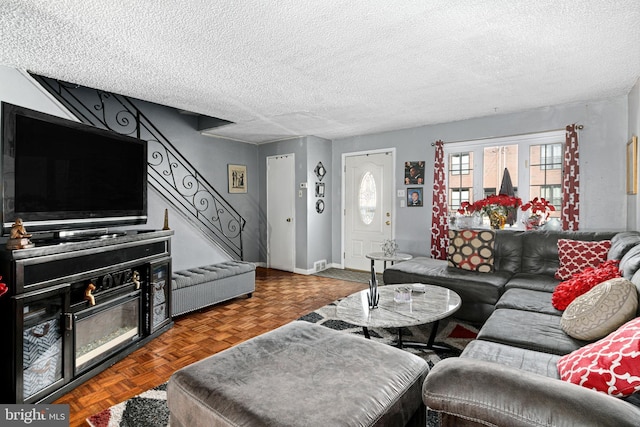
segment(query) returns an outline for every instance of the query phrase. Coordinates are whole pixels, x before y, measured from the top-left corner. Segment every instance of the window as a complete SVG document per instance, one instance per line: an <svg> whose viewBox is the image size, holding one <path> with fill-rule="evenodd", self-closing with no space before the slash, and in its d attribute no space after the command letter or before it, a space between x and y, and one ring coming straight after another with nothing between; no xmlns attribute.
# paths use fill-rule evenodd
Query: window
<svg viewBox="0 0 640 427"><path fill-rule="evenodd" d="M465 201L472 201L473 197L472 191L470 190L473 185L474 176L473 171L473 153L465 152L461 153L452 153L449 157L449 167L454 169L453 173L450 171L448 175L448 195L449 209L452 213L459 208L461 203Z"/></svg>
<svg viewBox="0 0 640 427"><path fill-rule="evenodd" d="M360 216L363 223L368 225L372 223L375 215L377 194L376 191L376 185L375 180L371 172L366 172L363 177L360 184L358 197Z"/></svg>
<svg viewBox="0 0 640 427"><path fill-rule="evenodd" d="M468 175L470 172L470 153L459 153L457 154L452 154L450 157L450 175Z"/></svg>
<svg viewBox="0 0 640 427"><path fill-rule="evenodd" d="M508 170L514 195L521 198L524 204L535 197L543 197L551 202L556 209L550 216L559 216L562 200L562 183L563 151L565 136L565 131L553 131L542 133L453 143L445 145L445 154L447 158L447 179L449 212L454 213L464 201L472 202L500 192L505 170ZM523 227L519 219L513 227Z"/></svg>
<svg viewBox="0 0 640 427"><path fill-rule="evenodd" d="M540 163L541 168L546 169L561 169L562 165L562 144L547 144L543 145L540 145Z"/></svg>
<svg viewBox="0 0 640 427"><path fill-rule="evenodd" d="M449 205L452 212L460 208L462 202L469 201L469 188L460 188L458 189L451 189L449 195L450 193L450 201Z"/></svg>
<svg viewBox="0 0 640 427"><path fill-rule="evenodd" d="M559 216L559 212L561 208L562 202L562 189L561 185L545 185L540 187L540 195L548 201L554 206L556 210L555 215L552 211L550 216L555 216Z"/></svg>
<svg viewBox="0 0 640 427"><path fill-rule="evenodd" d="M540 197L544 198L554 205L556 212L551 212L550 216L555 217L559 217L559 212L561 208L562 198L562 192L561 188L562 182L562 143L557 143L553 144L541 144L531 145L529 149L532 162L529 169L530 181L530 199L536 197ZM539 158L540 163L536 162Z"/></svg>

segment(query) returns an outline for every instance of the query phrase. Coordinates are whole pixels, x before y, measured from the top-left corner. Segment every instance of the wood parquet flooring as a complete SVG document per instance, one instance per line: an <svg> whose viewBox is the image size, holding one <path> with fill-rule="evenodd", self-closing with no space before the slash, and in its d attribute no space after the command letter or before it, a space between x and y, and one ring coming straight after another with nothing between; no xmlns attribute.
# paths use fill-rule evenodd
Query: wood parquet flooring
<svg viewBox="0 0 640 427"><path fill-rule="evenodd" d="M337 299L366 288L365 284L320 277L302 275L258 267L256 271L256 290L252 298L241 297L206 309L176 318L174 327L117 363L60 398L55 403L70 404L70 426L84 426L86 418L111 406L130 398L167 381L172 373L181 368L239 343L288 323Z"/></svg>

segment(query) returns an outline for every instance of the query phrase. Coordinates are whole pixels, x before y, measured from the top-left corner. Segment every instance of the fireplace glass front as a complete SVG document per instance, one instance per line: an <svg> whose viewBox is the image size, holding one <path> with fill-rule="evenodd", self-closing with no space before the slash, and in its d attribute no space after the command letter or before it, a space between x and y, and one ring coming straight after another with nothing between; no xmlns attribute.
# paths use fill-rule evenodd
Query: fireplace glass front
<svg viewBox="0 0 640 427"><path fill-rule="evenodd" d="M90 309L78 314L75 326L75 364L77 373L91 366L122 348L139 339L140 335L140 299L139 292L137 297L124 301L120 300L109 303L104 307L98 307Z"/></svg>

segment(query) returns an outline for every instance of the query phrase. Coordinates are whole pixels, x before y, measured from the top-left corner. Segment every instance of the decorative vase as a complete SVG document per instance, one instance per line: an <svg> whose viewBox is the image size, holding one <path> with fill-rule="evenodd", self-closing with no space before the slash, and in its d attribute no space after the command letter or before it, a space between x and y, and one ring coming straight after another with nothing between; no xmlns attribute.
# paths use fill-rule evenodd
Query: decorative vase
<svg viewBox="0 0 640 427"><path fill-rule="evenodd" d="M533 215L531 216L525 220L525 229L528 230L537 230L543 223L544 222L542 217L537 215Z"/></svg>
<svg viewBox="0 0 640 427"><path fill-rule="evenodd" d="M506 219L507 219L505 215L501 213L496 211L492 211L489 215L490 224L491 228L496 230L500 229L504 229L504 227L506 223Z"/></svg>
<svg viewBox="0 0 640 427"><path fill-rule="evenodd" d="M398 246L395 240L391 239L392 240L385 240L382 245L381 247L383 252L385 256L390 257L396 256L395 255L397 251L398 247Z"/></svg>

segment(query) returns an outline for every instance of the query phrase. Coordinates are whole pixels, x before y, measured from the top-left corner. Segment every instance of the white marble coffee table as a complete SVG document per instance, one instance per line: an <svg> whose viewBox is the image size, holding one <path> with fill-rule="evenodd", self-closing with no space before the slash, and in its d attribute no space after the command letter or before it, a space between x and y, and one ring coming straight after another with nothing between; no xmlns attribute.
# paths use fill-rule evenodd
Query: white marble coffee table
<svg viewBox="0 0 640 427"><path fill-rule="evenodd" d="M398 284L396 285L386 285L378 287L380 298L378 307L374 309L369 308L367 299L368 289L357 292L341 300L337 306L336 313L337 317L346 322L363 327L365 338L370 338L367 328L398 328L398 347L420 345L432 349L440 320L449 317L461 307L461 299L457 293L449 289L433 285L424 285L424 292L412 291L412 302L394 302L395 289L402 287L413 288L413 284ZM424 324L433 323L431 334L427 343L403 343L401 327Z"/></svg>

